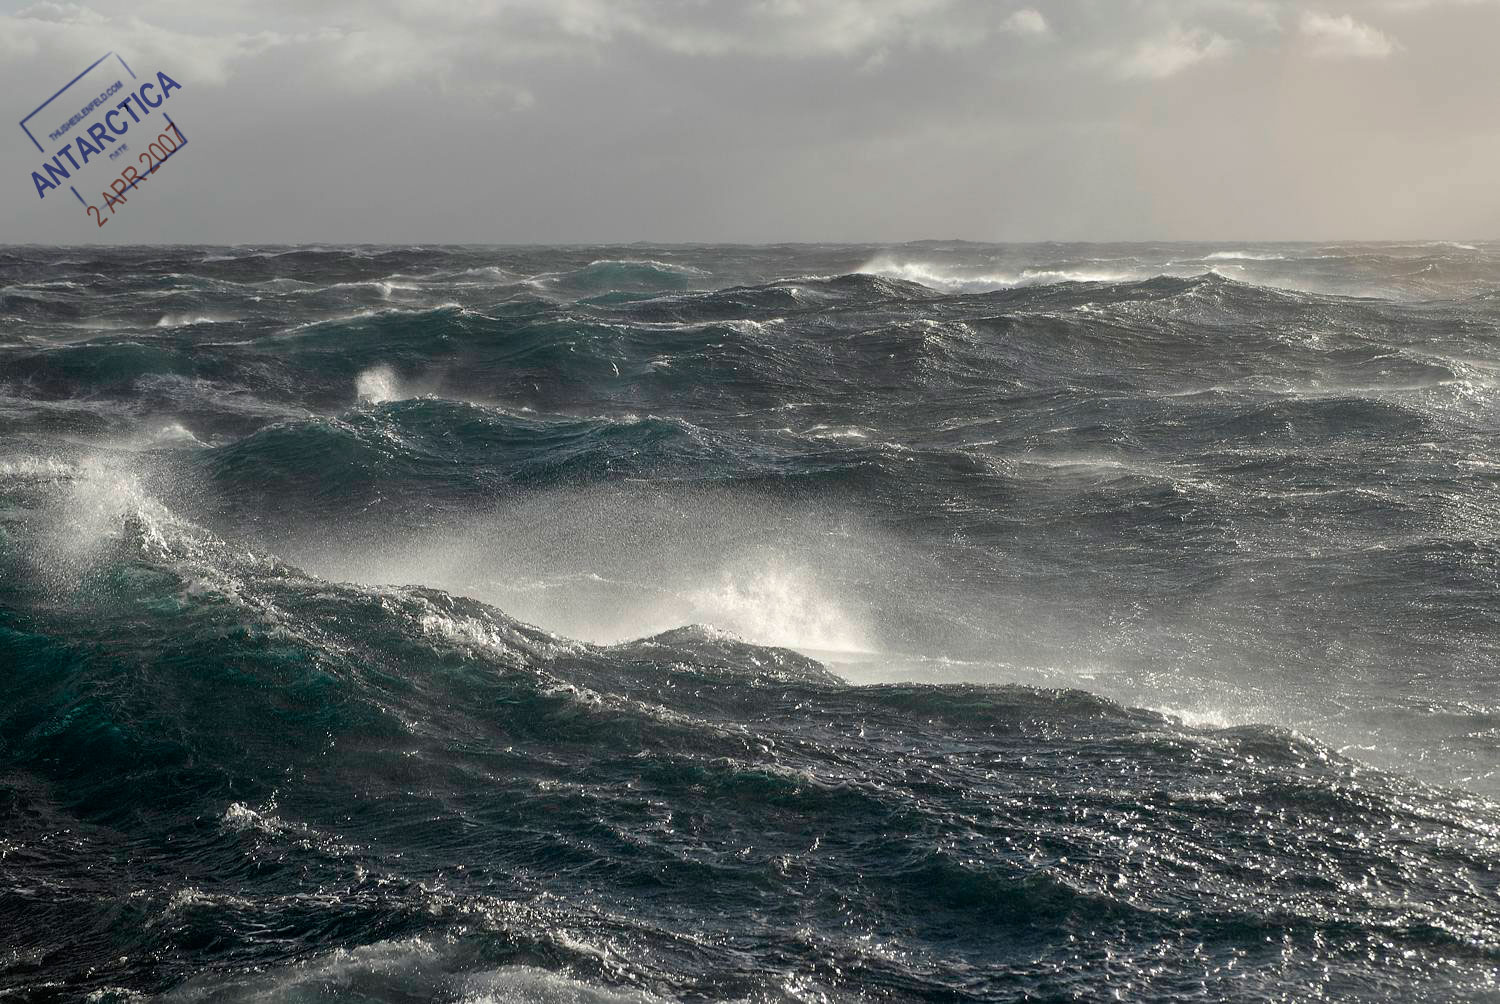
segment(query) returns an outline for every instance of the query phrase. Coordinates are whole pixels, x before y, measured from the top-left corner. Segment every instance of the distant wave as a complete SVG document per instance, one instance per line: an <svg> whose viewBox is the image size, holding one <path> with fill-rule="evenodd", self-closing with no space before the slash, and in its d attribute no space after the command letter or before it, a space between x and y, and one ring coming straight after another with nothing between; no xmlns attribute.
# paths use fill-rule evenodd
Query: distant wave
<svg viewBox="0 0 1500 1004"><path fill-rule="evenodd" d="M683 289L704 282L709 274L698 267L649 259L600 259L571 270L533 275L528 283L547 287L553 286L585 292L621 292Z"/></svg>
<svg viewBox="0 0 1500 1004"><path fill-rule="evenodd" d="M951 292L985 292L1031 285L1042 285L1066 282L1113 282L1146 277L1127 272L1080 269L1024 269L1014 273L980 273L973 270L922 261L898 261L886 258L878 258L863 265L858 271L865 274L919 283L930 288Z"/></svg>
<svg viewBox="0 0 1500 1004"><path fill-rule="evenodd" d="M1258 252L1232 250L1214 252L1204 256L1204 260L1239 260L1262 261L1274 261L1287 260L1285 255L1267 252Z"/></svg>

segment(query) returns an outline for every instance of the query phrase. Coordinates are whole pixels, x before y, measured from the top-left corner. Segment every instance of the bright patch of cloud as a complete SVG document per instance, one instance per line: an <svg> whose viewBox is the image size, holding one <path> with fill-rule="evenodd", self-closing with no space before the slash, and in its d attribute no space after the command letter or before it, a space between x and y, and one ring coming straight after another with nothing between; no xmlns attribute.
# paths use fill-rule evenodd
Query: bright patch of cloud
<svg viewBox="0 0 1500 1004"><path fill-rule="evenodd" d="M81 62L86 65L108 51L125 51L145 64L182 72L183 78L211 86L222 86L228 79L233 63L290 42L292 38L272 32L224 33L210 36L186 33L150 24L133 15L109 17L87 7L69 3L42 2L28 7L10 16L0 16L0 44L14 56L35 59L57 73Z"/></svg>
<svg viewBox="0 0 1500 1004"><path fill-rule="evenodd" d="M89 8L70 3L40 2L18 11L17 18L68 24L96 24L106 22L107 18Z"/></svg>
<svg viewBox="0 0 1500 1004"><path fill-rule="evenodd" d="M1472 7L1495 6L1500 0L1383 0L1382 6L1387 9L1398 13L1421 12L1434 8L1447 6L1460 7Z"/></svg>
<svg viewBox="0 0 1500 1004"><path fill-rule="evenodd" d="M1225 57L1234 49L1234 43L1218 34L1202 28L1186 29L1174 27L1165 34L1144 41L1120 63L1119 69L1125 77L1152 79L1166 79L1200 63Z"/></svg>
<svg viewBox="0 0 1500 1004"><path fill-rule="evenodd" d="M1394 39L1370 25L1357 21L1350 15L1334 16L1316 12L1303 12L1299 25L1300 33L1307 40L1314 54L1329 57L1384 58L1395 52L1399 46Z"/></svg>
<svg viewBox="0 0 1500 1004"><path fill-rule="evenodd" d="M1041 36L1050 33L1050 28L1044 16L1034 8L1023 8L1012 13L1002 24L1003 29L1018 35Z"/></svg>

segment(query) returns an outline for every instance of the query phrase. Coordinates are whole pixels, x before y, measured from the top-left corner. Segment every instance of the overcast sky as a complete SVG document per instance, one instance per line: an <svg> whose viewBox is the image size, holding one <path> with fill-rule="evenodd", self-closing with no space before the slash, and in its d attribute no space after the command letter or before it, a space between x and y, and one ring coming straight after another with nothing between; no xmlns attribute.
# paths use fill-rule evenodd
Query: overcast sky
<svg viewBox="0 0 1500 1004"><path fill-rule="evenodd" d="M995 240L1492 238L1500 234L1500 1L1482 0L1064 0L1024 3L954 0L95 0L88 5L0 1L0 89L11 126L0 148L0 242L458 242ZM38 200L30 175L41 159L15 123L92 61L115 49L140 73L162 69L183 85L170 105L191 145L99 230L70 193Z"/></svg>

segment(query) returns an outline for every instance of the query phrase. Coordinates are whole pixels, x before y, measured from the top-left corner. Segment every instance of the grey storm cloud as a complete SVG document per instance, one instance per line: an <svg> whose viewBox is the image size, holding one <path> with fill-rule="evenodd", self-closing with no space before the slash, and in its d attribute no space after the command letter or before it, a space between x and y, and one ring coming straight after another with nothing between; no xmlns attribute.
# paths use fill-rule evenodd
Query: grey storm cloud
<svg viewBox="0 0 1500 1004"><path fill-rule="evenodd" d="M1500 73L1487 45L1500 27L1500 4L1486 0L1359 0L1319 4L1272 0L1063 0L1017 4L960 0L453 0L138 2L0 4L0 79L13 123L106 50L182 82L173 107L194 143L107 232L88 233L72 207L38 199L29 179L37 156L17 127L0 146L0 241L66 243L97 238L133 242L487 242L873 240L961 237L981 240L1494 236L1500 215L1491 192L1500 157L1492 104Z"/></svg>

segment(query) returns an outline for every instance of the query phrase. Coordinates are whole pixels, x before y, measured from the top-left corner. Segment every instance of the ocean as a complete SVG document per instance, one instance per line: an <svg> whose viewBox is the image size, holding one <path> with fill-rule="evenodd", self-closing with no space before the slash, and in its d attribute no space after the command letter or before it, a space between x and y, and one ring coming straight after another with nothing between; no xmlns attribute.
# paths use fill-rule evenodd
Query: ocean
<svg viewBox="0 0 1500 1004"><path fill-rule="evenodd" d="M901 245L0 248L0 1001L1500 1001L1500 244L983 244L931 241Z"/></svg>

